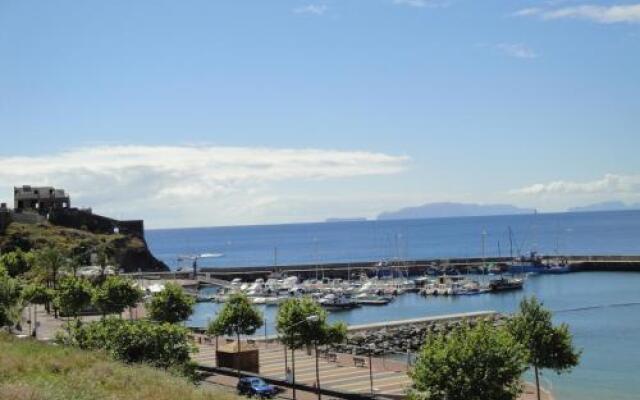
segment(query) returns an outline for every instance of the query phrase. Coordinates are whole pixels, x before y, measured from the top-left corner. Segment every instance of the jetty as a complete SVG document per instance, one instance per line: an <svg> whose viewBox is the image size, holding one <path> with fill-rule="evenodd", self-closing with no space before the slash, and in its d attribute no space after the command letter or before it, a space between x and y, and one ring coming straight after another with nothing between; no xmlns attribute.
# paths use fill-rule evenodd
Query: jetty
<svg viewBox="0 0 640 400"><path fill-rule="evenodd" d="M453 321L457 321L482 318L492 318L499 314L495 311L476 311L474 312L458 313L443 315L432 316L384 322L378 322L365 324L349 325L347 329L349 333L362 332L406 326L419 326L430 325L436 323L443 323Z"/></svg>
<svg viewBox="0 0 640 400"><path fill-rule="evenodd" d="M296 276L301 279L330 278L353 279L362 275L373 276L380 271L399 269L404 273L413 276L423 276L427 269L454 271L461 274L467 273L484 265L491 264L505 268L514 259L510 257L488 257L484 259L476 257L472 258L428 259L393 261L382 264L378 261L325 263L321 264L303 264L252 266L232 266L206 267L198 268L194 275L194 271L190 269L175 271L128 272L120 274L137 280L181 281L189 282L188 286L215 286L225 288L230 287L230 282L237 278L245 282L251 282L257 279L267 279L274 276ZM543 256L542 260L553 260L562 259L567 261L571 272L640 272L640 255L596 255L590 256L576 255L556 256Z"/></svg>
<svg viewBox="0 0 640 400"><path fill-rule="evenodd" d="M509 262L514 260L510 257L474 257L470 258L450 258L422 259L395 261L390 261L382 264L378 261L280 265L217 267L204 267L198 269L198 279L206 282L229 281L237 277L245 281L252 281L258 278L266 279L274 274L285 274L291 276L297 276L303 279L327 277L348 279L362 273L374 274L378 271L386 269L399 268L411 275L423 275L427 268L444 269L453 269L461 273L465 273L471 269L480 267L486 264L493 264L506 267ZM640 272L640 255L594 255L590 256L576 255L544 256L543 260L565 259L573 272L593 271Z"/></svg>

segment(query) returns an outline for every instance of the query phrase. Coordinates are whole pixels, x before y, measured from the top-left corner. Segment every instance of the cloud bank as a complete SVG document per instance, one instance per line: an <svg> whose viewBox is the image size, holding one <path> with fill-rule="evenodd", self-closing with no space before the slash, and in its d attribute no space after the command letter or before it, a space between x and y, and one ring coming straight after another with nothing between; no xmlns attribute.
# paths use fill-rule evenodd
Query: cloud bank
<svg viewBox="0 0 640 400"><path fill-rule="evenodd" d="M606 174L603 178L591 181L583 182L578 182L559 180L547 183L539 183L510 191L511 194L520 195L555 195L578 194L589 194L593 195L602 194L640 194L640 175L628 175Z"/></svg>
<svg viewBox="0 0 640 400"><path fill-rule="evenodd" d="M512 15L523 17L536 16L545 20L570 19L581 19L603 24L628 23L640 23L640 3L635 4L603 6L597 5L583 5L559 8L546 9L542 8L527 8L517 11Z"/></svg>
<svg viewBox="0 0 640 400"><path fill-rule="evenodd" d="M215 224L250 223L255 220L269 219L269 207L280 200L279 187L304 182L321 182L326 180L395 174L404 170L408 161L407 157L360 151L344 151L313 149L282 149L239 147L195 146L101 146L75 149L51 155L8 157L0 158L0 196L9 200L14 184L51 185L67 189L75 205L94 207L95 211L121 218L152 217L155 221L147 221L156 226L187 226Z"/></svg>

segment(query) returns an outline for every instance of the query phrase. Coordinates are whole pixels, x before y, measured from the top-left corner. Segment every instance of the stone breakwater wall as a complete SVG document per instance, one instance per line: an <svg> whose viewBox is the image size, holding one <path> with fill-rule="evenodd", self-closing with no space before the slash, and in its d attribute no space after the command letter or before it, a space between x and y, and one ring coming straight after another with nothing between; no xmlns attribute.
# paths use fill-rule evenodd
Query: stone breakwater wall
<svg viewBox="0 0 640 400"><path fill-rule="evenodd" d="M367 355L370 348L373 355L414 352L418 351L429 335L447 334L462 325L467 323L472 325L481 320L487 320L496 326L502 325L506 320L506 316L493 312L479 312L475 313L457 314L454 315L392 322L385 324L374 324L349 327L347 342L333 346L332 351L357 355Z"/></svg>

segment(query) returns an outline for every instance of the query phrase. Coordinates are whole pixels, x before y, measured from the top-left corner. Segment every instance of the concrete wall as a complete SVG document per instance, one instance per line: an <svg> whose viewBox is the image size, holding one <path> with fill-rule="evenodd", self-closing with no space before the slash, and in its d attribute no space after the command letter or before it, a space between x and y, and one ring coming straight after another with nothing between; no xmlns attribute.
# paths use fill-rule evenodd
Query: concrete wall
<svg viewBox="0 0 640 400"><path fill-rule="evenodd" d="M8 211L0 210L0 234L3 234L11 221L11 215Z"/></svg>
<svg viewBox="0 0 640 400"><path fill-rule="evenodd" d="M26 224L36 224L41 223L46 221L45 217L35 212L27 211L21 211L19 212L15 212L11 214L14 222Z"/></svg>
<svg viewBox="0 0 640 400"><path fill-rule="evenodd" d="M95 214L88 211L72 208L52 211L49 215L49 221L53 224L71 228L88 230L88 231L99 234L112 234L116 232L132 235L144 238L144 228L143 221L139 220L135 221L120 221Z"/></svg>

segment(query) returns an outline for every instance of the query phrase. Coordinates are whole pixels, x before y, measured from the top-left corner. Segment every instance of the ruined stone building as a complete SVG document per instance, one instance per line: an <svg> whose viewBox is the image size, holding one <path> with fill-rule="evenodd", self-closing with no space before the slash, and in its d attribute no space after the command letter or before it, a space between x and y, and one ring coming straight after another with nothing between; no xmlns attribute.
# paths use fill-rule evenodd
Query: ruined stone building
<svg viewBox="0 0 640 400"><path fill-rule="evenodd" d="M48 186L38 187L33 187L26 184L21 187L14 187L14 209L16 212L29 211L36 212L42 215L46 215L51 211L70 208L70 197L61 189L57 189Z"/></svg>

